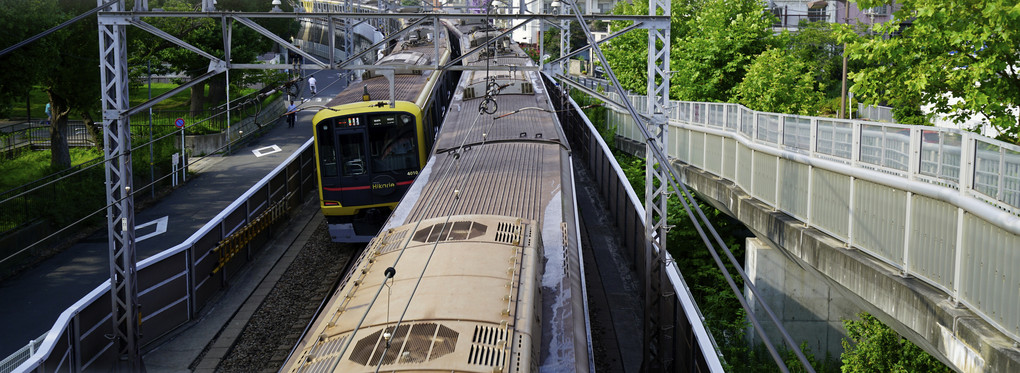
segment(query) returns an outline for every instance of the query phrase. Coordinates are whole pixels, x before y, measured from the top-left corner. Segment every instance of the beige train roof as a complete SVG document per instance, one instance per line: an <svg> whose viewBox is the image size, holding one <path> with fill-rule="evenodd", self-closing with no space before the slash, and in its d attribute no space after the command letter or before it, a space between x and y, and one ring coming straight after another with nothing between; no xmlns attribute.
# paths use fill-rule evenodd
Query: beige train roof
<svg viewBox="0 0 1020 373"><path fill-rule="evenodd" d="M525 364L523 371L530 371L532 336L538 338L537 304L534 300L541 271L538 241L531 223L504 217L470 215L430 220L393 229L372 241L360 263L318 318L306 340L284 370L290 372L343 372L372 371L382 361L382 371L494 372L518 364ZM389 267L396 269L393 278L387 282L386 273ZM530 356L516 356L519 349ZM514 348L525 343L528 349ZM389 350L385 345L388 336L390 340Z"/></svg>

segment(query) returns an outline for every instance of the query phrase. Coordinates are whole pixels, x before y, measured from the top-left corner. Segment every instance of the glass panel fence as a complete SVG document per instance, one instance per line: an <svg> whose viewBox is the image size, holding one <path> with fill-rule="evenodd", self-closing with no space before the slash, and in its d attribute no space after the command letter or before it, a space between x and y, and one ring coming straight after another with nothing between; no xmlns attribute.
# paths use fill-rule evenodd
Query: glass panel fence
<svg viewBox="0 0 1020 373"><path fill-rule="evenodd" d="M882 165L882 160L883 144L884 136L883 127L879 125L863 125L862 129L860 151L860 161L877 165Z"/></svg>
<svg viewBox="0 0 1020 373"><path fill-rule="evenodd" d="M978 140L975 144L974 190L993 198L998 197L998 190L1000 170L1000 159L1001 149L999 146Z"/></svg>
<svg viewBox="0 0 1020 373"><path fill-rule="evenodd" d="M738 107L735 105L726 105L726 127L733 130L737 129L738 119Z"/></svg>
<svg viewBox="0 0 1020 373"><path fill-rule="evenodd" d="M1001 177L1003 178L1002 185L1002 201L1015 207L1020 207L1020 150L1007 149L1003 149L1003 172Z"/></svg>
<svg viewBox="0 0 1020 373"><path fill-rule="evenodd" d="M706 103L692 103L692 113L691 120L693 123L697 123L701 124L705 123L706 119Z"/></svg>
<svg viewBox="0 0 1020 373"><path fill-rule="evenodd" d="M957 133L948 132L942 134L942 146L939 176L944 179L959 183L960 179L960 171L962 150L963 136Z"/></svg>
<svg viewBox="0 0 1020 373"><path fill-rule="evenodd" d="M811 123L810 119L790 116L783 117L784 122L783 135L783 144L787 146L803 150L810 150L810 127Z"/></svg>
<svg viewBox="0 0 1020 373"><path fill-rule="evenodd" d="M884 146L883 166L904 171L908 170L910 147L910 131L908 128L884 127Z"/></svg>
<svg viewBox="0 0 1020 373"><path fill-rule="evenodd" d="M752 110L742 107L740 109L741 122L740 127L740 131L748 137L752 137L753 133L754 119L754 113Z"/></svg>
<svg viewBox="0 0 1020 373"><path fill-rule="evenodd" d="M756 138L771 143L778 144L779 138L779 115L773 114L766 114L760 113L757 115L758 121L758 125Z"/></svg>
<svg viewBox="0 0 1020 373"><path fill-rule="evenodd" d="M921 139L921 144L919 173L925 175L938 177L940 164L939 160L941 153L941 132L936 130L922 130Z"/></svg>
<svg viewBox="0 0 1020 373"><path fill-rule="evenodd" d="M708 104L708 120L707 125L715 127L721 127L724 125L725 117L725 106L721 104Z"/></svg>

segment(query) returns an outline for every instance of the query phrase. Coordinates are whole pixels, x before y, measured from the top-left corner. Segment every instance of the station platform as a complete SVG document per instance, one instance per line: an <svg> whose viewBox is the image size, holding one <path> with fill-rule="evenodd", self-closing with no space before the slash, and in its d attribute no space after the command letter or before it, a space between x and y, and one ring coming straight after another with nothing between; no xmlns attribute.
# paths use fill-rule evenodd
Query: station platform
<svg viewBox="0 0 1020 373"><path fill-rule="evenodd" d="M273 119L267 132L224 155L209 156L190 164L187 180L171 193L135 214L136 238L136 257L140 261L178 244L186 239L263 177L285 160L312 136L311 120L317 110L314 106L323 105L344 88L346 83L335 70L312 71L318 82L318 95L302 97L300 108L309 107L298 113L296 128L288 128L284 117ZM100 229L60 253L0 283L0 298L8 305L0 308L0 334L0 358L8 356L48 332L61 312L109 279L110 275L108 235L106 229Z"/></svg>

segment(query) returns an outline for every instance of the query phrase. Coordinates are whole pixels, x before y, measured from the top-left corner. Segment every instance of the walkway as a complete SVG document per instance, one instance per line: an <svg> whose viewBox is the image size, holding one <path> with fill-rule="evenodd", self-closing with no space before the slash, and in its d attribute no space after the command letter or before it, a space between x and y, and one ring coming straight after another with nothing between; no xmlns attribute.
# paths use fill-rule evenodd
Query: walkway
<svg viewBox="0 0 1020 373"><path fill-rule="evenodd" d="M316 109L299 112L297 128L287 128L284 118L277 120L277 125L263 136L252 141L228 155L207 157L191 166L188 170L198 174L160 201L135 214L136 228L136 252L139 261L178 244L186 239L270 171L275 168L312 136L310 121ZM106 229L102 229L59 254L17 276L0 283L0 299L11 306L0 308L4 339L0 337L0 356L7 356L47 332L60 313L105 281L109 280L109 248ZM330 85L337 77L336 72L322 71L316 73L320 88L319 94L303 105L320 105L341 90L341 84ZM278 152L268 153L276 148L259 151L265 155L257 156L253 150L274 146L280 148Z"/></svg>

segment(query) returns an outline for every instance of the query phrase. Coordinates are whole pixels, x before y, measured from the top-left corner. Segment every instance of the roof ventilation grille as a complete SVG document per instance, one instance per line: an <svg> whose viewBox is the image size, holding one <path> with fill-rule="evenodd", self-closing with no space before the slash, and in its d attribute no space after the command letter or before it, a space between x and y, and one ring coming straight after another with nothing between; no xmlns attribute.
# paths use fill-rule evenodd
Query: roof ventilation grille
<svg viewBox="0 0 1020 373"><path fill-rule="evenodd" d="M472 364L496 367L502 366L504 351L503 349L488 346L472 345L469 356L468 364Z"/></svg>
<svg viewBox="0 0 1020 373"><path fill-rule="evenodd" d="M495 241L505 243L516 245L521 245L521 237L523 228L522 224L501 222L498 224Z"/></svg>
<svg viewBox="0 0 1020 373"><path fill-rule="evenodd" d="M506 351L507 329L477 325L472 338L472 345L470 350L468 363L471 364L498 367L505 366L504 362Z"/></svg>
<svg viewBox="0 0 1020 373"><path fill-rule="evenodd" d="M404 238L407 234L408 230L402 230L392 234L388 236L383 244L381 249L379 250L379 254L385 254L396 250L402 247L402 243L404 242Z"/></svg>
<svg viewBox="0 0 1020 373"><path fill-rule="evenodd" d="M400 364L412 364L430 361L453 352L459 335L456 331L442 325L431 323L422 323L410 325L402 325L395 330L392 326L380 330L359 340L350 356L350 360L365 366ZM387 337L390 342L387 349Z"/></svg>
<svg viewBox="0 0 1020 373"><path fill-rule="evenodd" d="M474 238L483 235L488 230L486 225L470 221L460 221L451 223L442 223L423 228L417 231L412 238L415 241L427 243L431 243L439 241L466 240Z"/></svg>

